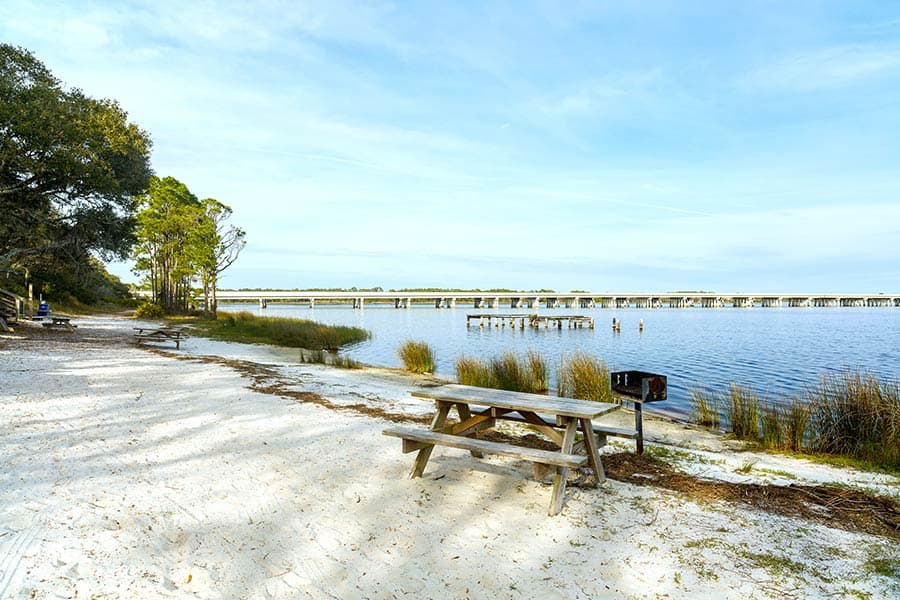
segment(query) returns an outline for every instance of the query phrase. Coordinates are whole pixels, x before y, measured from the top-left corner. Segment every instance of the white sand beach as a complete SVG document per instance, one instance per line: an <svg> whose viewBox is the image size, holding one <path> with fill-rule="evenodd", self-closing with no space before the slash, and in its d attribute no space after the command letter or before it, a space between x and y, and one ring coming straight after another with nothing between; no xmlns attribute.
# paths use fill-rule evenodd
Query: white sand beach
<svg viewBox="0 0 900 600"><path fill-rule="evenodd" d="M434 406L409 394L427 380L378 369L346 370L296 363L297 351L214 342L191 336L177 352L172 345L137 346L130 337L135 321L117 317L76 318L77 332L46 332L30 323L0 337L0 599L13 598L742 598L900 598L900 544L896 538L866 534L733 502L707 501L651 485L635 485L610 478L596 489L571 486L561 515L546 516L550 487L533 480L530 463L494 456L479 460L459 449L437 448L422 479L407 478L413 455L401 453L400 441L380 434L390 421L377 414L429 416ZM900 479L743 450L720 436L662 420L647 421L649 437L686 471L707 480L787 485L836 482L900 498ZM624 439L604 447L604 455L634 450ZM316 394L322 402L301 401L303 393Z"/></svg>

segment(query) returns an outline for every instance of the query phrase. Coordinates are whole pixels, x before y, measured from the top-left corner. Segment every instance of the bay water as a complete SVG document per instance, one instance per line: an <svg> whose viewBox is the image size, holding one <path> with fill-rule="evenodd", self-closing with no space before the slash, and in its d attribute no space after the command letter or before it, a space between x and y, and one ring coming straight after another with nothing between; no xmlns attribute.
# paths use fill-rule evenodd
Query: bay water
<svg viewBox="0 0 900 600"><path fill-rule="evenodd" d="M263 310L255 303L221 304L222 312L248 311L257 315L308 319L327 324L351 325L372 331L372 339L343 349L341 353L369 365L401 367L397 349L406 340L425 341L435 350L437 361L436 375L454 380L456 359L463 355L487 359L508 351L523 354L532 349L546 358L554 375L563 356L581 351L604 360L611 370L642 370L668 375L669 400L647 408L684 419L691 412L690 392L693 388L725 393L731 381L756 390L763 399L782 404L818 382L823 374L858 368L890 381L900 378L900 308L799 308L577 309L510 309L480 310L462 306L445 310L419 304L407 309L396 309L391 305L367 304L362 310L343 305L270 304ZM467 314L536 314L555 316L584 315L595 318L595 329L551 329L479 327L477 319L467 328ZM613 331L612 318L620 320L620 332Z"/></svg>

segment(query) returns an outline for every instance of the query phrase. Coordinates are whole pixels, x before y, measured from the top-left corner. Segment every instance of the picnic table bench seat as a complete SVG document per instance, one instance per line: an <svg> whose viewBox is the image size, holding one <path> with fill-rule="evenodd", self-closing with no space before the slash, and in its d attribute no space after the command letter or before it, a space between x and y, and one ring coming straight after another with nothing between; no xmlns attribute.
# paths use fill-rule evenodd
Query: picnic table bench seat
<svg viewBox="0 0 900 600"><path fill-rule="evenodd" d="M638 435L638 431L634 428L628 428L616 427L600 423L592 423L592 429L595 434L599 434L600 436L618 437L629 439L636 439ZM507 420L520 422L528 424L534 424L533 422L516 415L507 415L503 418ZM550 427L560 428L562 426L553 419L538 415L545 424ZM605 445L605 441L601 437L600 444L601 446Z"/></svg>
<svg viewBox="0 0 900 600"><path fill-rule="evenodd" d="M476 452L494 454L513 457L541 464L575 468L583 466L588 460L587 455L569 454L558 452L511 445L506 443L495 442L426 430L404 427L391 427L383 430L382 434L404 439L403 452L406 453L419 450L429 445L439 445L457 448Z"/></svg>

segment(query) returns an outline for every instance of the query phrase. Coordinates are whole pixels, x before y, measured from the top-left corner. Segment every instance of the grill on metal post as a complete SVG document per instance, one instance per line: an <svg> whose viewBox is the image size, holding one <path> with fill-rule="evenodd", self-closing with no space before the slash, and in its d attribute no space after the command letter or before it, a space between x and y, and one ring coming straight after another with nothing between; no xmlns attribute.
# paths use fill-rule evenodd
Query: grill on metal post
<svg viewBox="0 0 900 600"><path fill-rule="evenodd" d="M636 447L637 454L643 454L643 448L642 407L644 403L663 401L667 399L667 376L658 374L634 370L613 372L610 374L612 392L627 397L633 401L635 413Z"/></svg>

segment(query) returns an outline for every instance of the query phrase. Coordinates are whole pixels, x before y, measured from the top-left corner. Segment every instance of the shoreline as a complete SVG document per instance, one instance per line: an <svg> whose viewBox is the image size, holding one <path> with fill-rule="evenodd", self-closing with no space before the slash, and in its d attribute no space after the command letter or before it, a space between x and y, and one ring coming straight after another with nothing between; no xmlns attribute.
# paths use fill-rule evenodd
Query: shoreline
<svg viewBox="0 0 900 600"><path fill-rule="evenodd" d="M134 320L100 316L80 319L76 334L0 335L0 458L5 466L0 489L0 598L63 595L198 595L202 597L387 597L438 595L453 597L703 597L819 597L852 593L886 598L900 591L900 550L891 538L855 533L811 521L647 485L610 480L596 489L573 489L559 517L544 514L548 489L531 479L530 464L495 457L474 461L467 453L439 448L422 479L405 478L412 459L380 432L392 414L415 420L428 420L432 405L408 393L431 379L377 367L351 371L296 363L297 351L189 338L180 349L137 347L129 339ZM650 446L696 480L788 486L839 483L900 499L899 478L832 467L795 458L740 450L741 444L698 429L653 417L645 422ZM623 439L604 448L605 461L627 450ZM505 569L484 572L484 563L503 558ZM893 575L878 572L878 564L894 565Z"/></svg>

